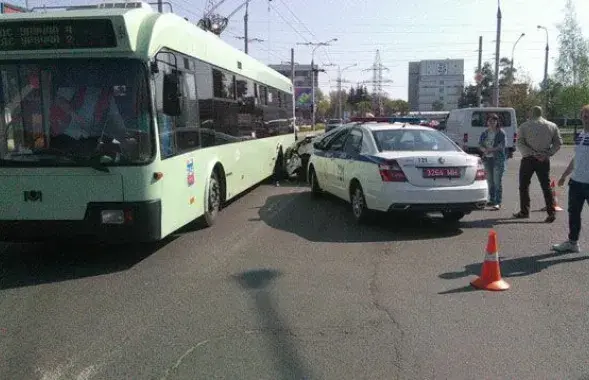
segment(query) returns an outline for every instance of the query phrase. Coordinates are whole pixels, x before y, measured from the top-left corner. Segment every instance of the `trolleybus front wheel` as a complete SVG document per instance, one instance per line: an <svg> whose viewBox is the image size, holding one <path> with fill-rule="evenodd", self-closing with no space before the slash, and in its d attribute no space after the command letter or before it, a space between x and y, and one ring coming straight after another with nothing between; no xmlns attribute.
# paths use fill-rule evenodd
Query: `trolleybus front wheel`
<svg viewBox="0 0 589 380"><path fill-rule="evenodd" d="M221 188L217 173L213 171L209 179L209 183L208 196L206 200L206 204L205 211L203 217L204 226L208 227L212 226L215 222L221 207Z"/></svg>

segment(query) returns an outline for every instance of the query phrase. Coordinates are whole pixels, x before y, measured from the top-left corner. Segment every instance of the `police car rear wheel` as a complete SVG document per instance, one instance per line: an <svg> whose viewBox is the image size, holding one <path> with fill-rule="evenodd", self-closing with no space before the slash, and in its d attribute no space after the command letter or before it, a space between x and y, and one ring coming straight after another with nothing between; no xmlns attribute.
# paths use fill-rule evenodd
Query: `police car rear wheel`
<svg viewBox="0 0 589 380"><path fill-rule="evenodd" d="M354 217L358 223L364 223L369 219L370 215L370 210L367 208L365 199L362 188L359 184L354 184L351 193L351 200L352 210Z"/></svg>

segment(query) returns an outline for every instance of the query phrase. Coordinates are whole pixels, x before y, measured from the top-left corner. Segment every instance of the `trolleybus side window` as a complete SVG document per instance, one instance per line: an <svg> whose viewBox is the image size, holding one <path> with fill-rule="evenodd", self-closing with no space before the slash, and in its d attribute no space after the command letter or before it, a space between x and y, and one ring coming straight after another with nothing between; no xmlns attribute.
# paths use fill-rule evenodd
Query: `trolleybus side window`
<svg viewBox="0 0 589 380"><path fill-rule="evenodd" d="M178 154L197 149L201 147L201 140L199 128L199 110L196 79L194 73L194 64L192 58L176 53L159 54L157 60L165 62L158 62L159 72L155 74L156 92L156 105L158 117L161 156L163 160ZM180 93L181 113L177 116L166 115L163 111L163 86L164 76L173 72L177 75ZM177 63L178 69L173 68Z"/></svg>
<svg viewBox="0 0 589 380"><path fill-rule="evenodd" d="M248 78L224 69L213 66L205 62L176 53L178 60L180 80L183 85L182 114L172 120L171 127L175 135L173 151L170 150L170 138L166 139L168 131L164 128L160 128L162 148L163 153L166 147L169 155L162 154L163 158L186 151L253 139L265 138L283 134L293 133L291 117L287 110L292 110L292 96L282 91L256 82ZM192 130L195 126L201 126L197 135ZM194 101L195 91L197 101ZM195 89L193 83L197 84Z"/></svg>
<svg viewBox="0 0 589 380"><path fill-rule="evenodd" d="M213 128L215 131L215 141L216 145L240 141L239 137L238 120L239 105L236 99L235 75L225 70L213 68L213 92L214 96L213 105Z"/></svg>
<svg viewBox="0 0 589 380"><path fill-rule="evenodd" d="M182 114L178 117L176 127L176 136L178 153L190 151L200 148L201 144L201 140L199 128L199 113L197 95L197 91L194 73L187 71L181 71L181 77L182 91L183 95L182 100Z"/></svg>
<svg viewBox="0 0 589 380"><path fill-rule="evenodd" d="M256 112L255 105L254 81L240 76L236 76L236 88L238 103L237 117L238 127L238 137L245 139L253 139L258 138L257 132L260 129L256 126L259 126L263 116L261 112Z"/></svg>
<svg viewBox="0 0 589 380"><path fill-rule="evenodd" d="M260 105L267 105L268 103L268 96L267 87L263 85L258 85L258 89L259 99Z"/></svg>
<svg viewBox="0 0 589 380"><path fill-rule="evenodd" d="M230 73L224 70L213 68L212 72L213 74L213 93L215 98L228 99L235 100L235 93L234 76Z"/></svg>
<svg viewBox="0 0 589 380"><path fill-rule="evenodd" d="M169 54L162 54L158 56L158 72L154 74L156 107L160 144L161 158L164 159L174 156L176 153L176 147L175 130L176 118L165 114L163 110L163 89L164 77L172 73L173 67L167 63L170 61ZM172 56L171 61L175 60ZM165 60L166 62L160 62Z"/></svg>

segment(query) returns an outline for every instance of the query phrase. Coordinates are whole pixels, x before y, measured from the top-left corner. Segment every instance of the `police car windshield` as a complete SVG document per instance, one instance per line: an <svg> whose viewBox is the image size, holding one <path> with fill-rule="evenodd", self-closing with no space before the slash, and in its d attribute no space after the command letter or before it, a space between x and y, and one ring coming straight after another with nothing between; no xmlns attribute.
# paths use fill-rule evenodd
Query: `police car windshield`
<svg viewBox="0 0 589 380"><path fill-rule="evenodd" d="M127 59L100 59L88 60L56 59L14 63L6 61L0 63L0 165L72 165L70 157L89 157L96 154L98 147L110 146L115 154L108 154L113 159L107 162L112 165L149 162L154 152L152 145L147 76L145 67L139 61ZM58 151L68 153L57 155L48 153ZM85 160L76 160L75 164L82 164Z"/></svg>
<svg viewBox="0 0 589 380"><path fill-rule="evenodd" d="M404 128L397 129L375 130L372 132L377 146L380 152L387 151L428 151L451 152L456 152L461 151L459 147L443 134L435 130Z"/></svg>

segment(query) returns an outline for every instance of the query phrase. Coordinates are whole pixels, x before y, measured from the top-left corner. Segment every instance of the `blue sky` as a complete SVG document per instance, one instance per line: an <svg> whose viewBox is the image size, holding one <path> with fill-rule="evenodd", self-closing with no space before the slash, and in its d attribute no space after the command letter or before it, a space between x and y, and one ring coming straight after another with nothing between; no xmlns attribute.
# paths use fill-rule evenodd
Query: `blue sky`
<svg viewBox="0 0 589 380"><path fill-rule="evenodd" d="M319 48L315 54L317 64L359 65L345 71L343 77L353 83L372 80L372 72L364 70L373 66L376 50L380 50L382 64L389 69L382 76L390 81L382 88L393 98L407 99L407 69L409 60L456 58L464 58L466 82L473 81L473 70L477 63L478 36L483 35L483 60L494 60L496 27L496 0L424 0L412 2L373 0L356 1L348 0L272 0L269 13L267 0L251 0L249 38L261 38L264 42L251 43L249 49L251 55L266 63L278 63L290 60L290 48L295 47L295 62L309 64L311 60L311 47L296 46L296 42L316 42L339 38L330 48ZM550 72L558 52L556 24L562 21L565 0L502 0L502 18L501 56L511 56L513 45L521 33L527 33L515 49L515 65L522 75L527 76L537 83L543 79L545 32L536 28L538 24L548 27L550 40ZM237 48L243 49L243 42L234 37L243 35L243 9L232 18L223 38ZM585 36L589 38L589 25L586 21L589 14L589 0L575 0L576 11ZM320 76L320 87L325 91L336 86L337 67L326 67L327 73ZM218 10L227 15L241 4L242 0L227 0ZM176 1L177 7L188 7L188 0ZM198 8L200 12L204 7L203 0Z"/></svg>
<svg viewBox="0 0 589 380"><path fill-rule="evenodd" d="M407 99L407 63L414 60L456 58L465 60L465 77L467 82L473 82L473 71L477 63L478 36L483 35L483 60L494 61L497 5L496 0L420 0L412 3L395 0L296 0L272 0L270 7L268 0L251 0L249 37L265 40L249 44L250 54L265 63L279 63L290 60L290 48L295 47L295 62L309 65L311 61L311 47L297 46L299 42L319 42L337 38L337 42L327 48L318 48L314 58L319 65L334 64L343 67L358 64L344 72L343 78L352 83L344 83L344 87L363 81L372 81L372 72L364 71L373 65L377 48L379 49L383 66L389 69L382 74L388 82L382 88L390 97ZM529 77L536 83L543 80L545 33L535 27L539 24L549 28L550 46L549 70L552 71L558 51L556 24L562 21L565 0L501 0L503 18L501 56L511 56L512 47L521 33L527 33L515 49L515 65L521 75ZM167 0L172 2L175 12L195 22L201 17L206 0ZM231 20L221 38L237 48L243 49L243 42L234 37L243 35L243 8ZM589 38L589 25L586 21L589 10L589 0L574 0L578 19L585 36ZM327 73L320 76L320 87L325 92L336 88L337 68L326 66ZM88 0L29 0L29 6L83 3L96 3ZM227 16L245 0L227 0L217 10Z"/></svg>

